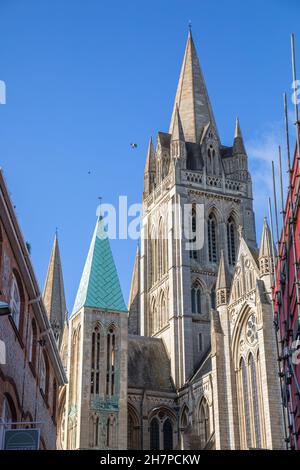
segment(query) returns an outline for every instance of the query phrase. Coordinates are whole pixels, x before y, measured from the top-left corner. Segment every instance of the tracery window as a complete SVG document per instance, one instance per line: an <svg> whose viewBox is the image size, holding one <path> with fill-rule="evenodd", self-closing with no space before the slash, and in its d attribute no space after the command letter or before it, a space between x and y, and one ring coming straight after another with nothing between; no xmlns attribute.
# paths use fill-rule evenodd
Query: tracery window
<svg viewBox="0 0 300 470"><path fill-rule="evenodd" d="M197 283L196 283L192 286L191 293L191 301L192 313L196 314L200 314L202 313L201 302L202 293L201 292L201 286Z"/></svg>
<svg viewBox="0 0 300 470"><path fill-rule="evenodd" d="M100 390L100 353L101 339L101 335L99 326L96 326L92 334L92 343L91 366L91 394L99 394Z"/></svg>
<svg viewBox="0 0 300 470"><path fill-rule="evenodd" d="M215 216L211 213L208 218L208 247L209 261L215 263L217 262L217 235L216 233L217 227Z"/></svg>
<svg viewBox="0 0 300 470"><path fill-rule="evenodd" d="M227 222L227 240L228 260L229 264L233 266L236 262L236 233L235 224L233 218L230 216Z"/></svg>
<svg viewBox="0 0 300 470"><path fill-rule="evenodd" d="M106 395L111 396L115 394L115 371L116 349L116 338L114 329L110 328L107 335L107 366L106 389Z"/></svg>
<svg viewBox="0 0 300 470"><path fill-rule="evenodd" d="M201 443L201 447L204 448L208 441L210 437L210 427L209 410L209 406L207 401L205 397L204 396L199 405L198 414L198 434L200 438Z"/></svg>

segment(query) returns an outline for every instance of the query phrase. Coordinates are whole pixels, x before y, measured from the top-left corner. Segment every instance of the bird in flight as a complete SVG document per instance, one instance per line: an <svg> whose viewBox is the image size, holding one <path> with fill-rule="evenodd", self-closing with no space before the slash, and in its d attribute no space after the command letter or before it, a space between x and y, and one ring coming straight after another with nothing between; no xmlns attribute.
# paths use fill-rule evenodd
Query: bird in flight
<svg viewBox="0 0 300 470"><path fill-rule="evenodd" d="M137 144L135 143L130 143L130 145L132 149L136 149L137 148Z"/></svg>

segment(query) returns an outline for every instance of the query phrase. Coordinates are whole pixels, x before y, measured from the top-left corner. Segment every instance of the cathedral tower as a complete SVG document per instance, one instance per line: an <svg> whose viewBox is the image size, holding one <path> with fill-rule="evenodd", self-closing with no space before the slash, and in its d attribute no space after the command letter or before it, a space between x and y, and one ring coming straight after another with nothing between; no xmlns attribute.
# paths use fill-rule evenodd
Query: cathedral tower
<svg viewBox="0 0 300 470"><path fill-rule="evenodd" d="M56 233L53 246L50 260L45 285L43 295L43 299L53 332L59 346L61 345L65 322L67 314L64 287L60 254L57 233Z"/></svg>
<svg viewBox="0 0 300 470"><path fill-rule="evenodd" d="M97 221L76 298L72 314L69 321L69 332L68 383L65 402L65 417L61 421L62 431L65 436L61 439L63 448L72 449L125 449L127 445L127 351L128 315L122 293L107 234L101 215Z"/></svg>
<svg viewBox="0 0 300 470"><path fill-rule="evenodd" d="M169 133L159 132L156 141L156 148L150 140L146 162L143 201L143 227L141 237L139 284L140 298L139 309L140 321L134 323L141 326L134 332L147 336L153 336L164 340L171 362L172 377L177 387L182 387L191 376L210 348L210 309L215 307L215 288L219 263L222 249L231 274L236 261L238 239L237 228L243 224L246 241L252 248L256 248L255 224L252 203L252 186L242 134L237 119L233 145L229 147L221 144L215 120L191 32L189 32L170 125ZM187 250L195 236L204 239L203 245ZM186 212L192 233L186 234ZM136 302L132 308L136 314ZM200 218L197 210L200 206Z"/></svg>

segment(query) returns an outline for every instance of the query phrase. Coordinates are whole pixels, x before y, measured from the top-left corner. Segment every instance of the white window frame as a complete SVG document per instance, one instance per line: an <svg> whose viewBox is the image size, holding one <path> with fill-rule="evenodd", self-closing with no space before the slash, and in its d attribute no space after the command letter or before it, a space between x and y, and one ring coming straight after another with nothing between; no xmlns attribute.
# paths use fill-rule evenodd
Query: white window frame
<svg viewBox="0 0 300 470"><path fill-rule="evenodd" d="M11 315L14 322L17 328L19 329L20 324L21 304L21 299L19 287L16 279L14 275L13 274L12 286L11 284L10 301Z"/></svg>

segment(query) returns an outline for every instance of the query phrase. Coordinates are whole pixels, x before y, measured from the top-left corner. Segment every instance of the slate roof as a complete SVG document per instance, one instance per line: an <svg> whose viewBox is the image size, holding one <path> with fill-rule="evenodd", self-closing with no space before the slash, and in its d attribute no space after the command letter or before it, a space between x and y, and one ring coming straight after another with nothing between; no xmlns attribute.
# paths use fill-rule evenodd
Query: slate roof
<svg viewBox="0 0 300 470"><path fill-rule="evenodd" d="M156 391L175 392L175 388L171 378L171 374L170 361L166 351L162 340L157 338L128 335L128 388L138 388Z"/></svg>

